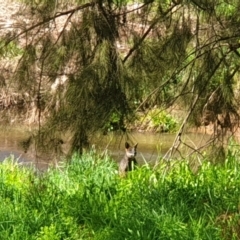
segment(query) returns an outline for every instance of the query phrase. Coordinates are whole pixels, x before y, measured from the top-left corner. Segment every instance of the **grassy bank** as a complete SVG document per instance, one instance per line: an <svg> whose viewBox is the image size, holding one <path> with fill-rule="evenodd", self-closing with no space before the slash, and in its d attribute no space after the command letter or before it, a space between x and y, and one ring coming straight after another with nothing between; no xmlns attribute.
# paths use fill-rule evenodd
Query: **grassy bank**
<svg viewBox="0 0 240 240"><path fill-rule="evenodd" d="M206 161L196 175L191 172L186 161L175 162L160 165L158 169L154 171L145 166L131 173L125 178L120 178L116 173L117 165L106 157L102 159L95 155L90 153L80 157L74 156L69 164L63 164L59 169L51 169L43 173L38 173L32 169L21 167L10 159L5 160L0 166L0 239L35 239L39 240L76 239L116 240L131 239L143 240L166 239L239 239L240 235L239 209L240 205L240 166L238 152L231 150L228 154L224 165L213 165Z"/></svg>

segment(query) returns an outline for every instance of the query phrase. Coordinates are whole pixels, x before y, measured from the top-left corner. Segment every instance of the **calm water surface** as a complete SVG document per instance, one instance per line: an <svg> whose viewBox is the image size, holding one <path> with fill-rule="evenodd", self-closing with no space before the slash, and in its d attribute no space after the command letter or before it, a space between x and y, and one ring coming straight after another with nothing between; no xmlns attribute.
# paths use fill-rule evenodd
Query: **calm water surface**
<svg viewBox="0 0 240 240"><path fill-rule="evenodd" d="M150 133L146 133L134 132L127 135L111 135L102 137L100 145L96 141L96 146L100 146L101 150L104 151L104 146L107 147L108 152L111 154L116 161L120 161L124 154L124 145L126 141L133 143L138 143L137 160L141 163L147 162L153 164L166 154L171 147L175 139L176 134L163 133L156 134ZM181 151L186 154L193 150L190 148L193 148L197 148L205 144L209 139L209 135L196 133L189 133L182 136L182 140L187 143L191 147L180 147Z"/></svg>
<svg viewBox="0 0 240 240"><path fill-rule="evenodd" d="M92 144L98 151L103 152L108 152L112 156L115 161L120 161L124 154L124 146L126 141L132 144L138 143L137 161L141 164L147 162L153 164L166 154L169 149L174 141L175 137L175 134L159 134L147 133L131 132L131 133L120 135L110 133L105 136L94 137L90 139ZM20 129L2 128L0 131L0 162L11 155L21 163L26 165L29 164L33 164L37 167L43 169L47 168L49 161L46 157L40 156L36 157L36 153L33 150L26 153L24 151L20 145L20 141L26 139L29 133ZM199 147L208 141L209 137L208 135L200 134L188 133L190 134L183 135L182 138L185 142L193 148ZM190 150L189 148L181 149L181 150L186 152Z"/></svg>

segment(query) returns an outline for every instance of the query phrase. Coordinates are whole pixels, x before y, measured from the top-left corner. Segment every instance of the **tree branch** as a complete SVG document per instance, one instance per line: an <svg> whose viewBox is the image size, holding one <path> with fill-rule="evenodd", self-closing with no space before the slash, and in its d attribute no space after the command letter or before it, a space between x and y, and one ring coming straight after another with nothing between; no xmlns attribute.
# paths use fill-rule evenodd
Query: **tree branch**
<svg viewBox="0 0 240 240"><path fill-rule="evenodd" d="M23 31L11 38L10 39L5 45L5 46L9 44L12 41L16 39L25 33L30 31L41 25L45 24L45 23L55 19L62 16L70 14L72 15L75 12L89 7L93 7L96 3L94 2L90 2L92 3L87 3L70 10L58 13L52 17L50 17L30 27Z"/></svg>
<svg viewBox="0 0 240 240"><path fill-rule="evenodd" d="M128 53L123 60L123 63L125 63L132 54L142 43L148 35L153 28L160 20L161 19L167 16L169 12L171 12L177 5L178 4L171 6L164 14L159 17L156 18L149 27L138 42L130 49Z"/></svg>
<svg viewBox="0 0 240 240"><path fill-rule="evenodd" d="M163 159L169 159L173 155L175 151L177 151L182 141L181 142L181 137L186 124L194 109L198 101L198 100L203 92L204 92L205 88L206 87L203 87L200 93L196 95L196 96L193 102L192 103L187 115L183 121L181 126L172 145L172 146L164 156ZM209 82L210 80L221 64L223 60L224 60L228 53L226 53L220 60L211 73L208 79Z"/></svg>

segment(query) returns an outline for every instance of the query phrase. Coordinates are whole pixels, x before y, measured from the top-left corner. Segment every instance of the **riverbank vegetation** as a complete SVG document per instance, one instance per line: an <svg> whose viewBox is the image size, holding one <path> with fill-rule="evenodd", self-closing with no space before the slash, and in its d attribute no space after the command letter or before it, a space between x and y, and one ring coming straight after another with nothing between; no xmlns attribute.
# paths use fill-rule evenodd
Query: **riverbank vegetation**
<svg viewBox="0 0 240 240"><path fill-rule="evenodd" d="M177 131L179 127L179 123L182 118L173 116L173 115L165 110L156 108L152 108L154 109L149 110L146 112L141 112L137 114L136 115L136 120L130 125L130 129L136 130L142 132L146 131L147 132L162 133L164 132L173 133Z"/></svg>
<svg viewBox="0 0 240 240"><path fill-rule="evenodd" d="M185 240L200 239L240 239L240 224L239 220L240 208L240 173L239 150L230 146L227 153L224 163L212 163L206 158L201 164L197 171L192 171L187 160L173 160L166 162L162 161L153 169L146 165L131 172L124 178L118 176L116 163L107 156L100 156L93 152L87 153L80 156L74 155L69 162L59 163L59 168L50 168L44 172L39 172L29 167L22 166L10 158L0 164L0 213L0 239L35 239L39 240L82 239L110 240L117 239L150 239L172 239L181 239Z"/></svg>

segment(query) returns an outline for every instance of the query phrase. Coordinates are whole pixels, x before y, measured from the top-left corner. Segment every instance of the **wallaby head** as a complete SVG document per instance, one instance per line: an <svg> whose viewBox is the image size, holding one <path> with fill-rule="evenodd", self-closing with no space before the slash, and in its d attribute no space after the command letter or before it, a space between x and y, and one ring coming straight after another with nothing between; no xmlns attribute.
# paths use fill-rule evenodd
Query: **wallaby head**
<svg viewBox="0 0 240 240"><path fill-rule="evenodd" d="M135 158L135 157L137 153L137 145L139 144L135 144L132 148L128 142L126 142L125 145L125 149L127 158L131 159Z"/></svg>
<svg viewBox="0 0 240 240"><path fill-rule="evenodd" d="M137 153L137 145L139 144L135 144L132 148L128 142L126 142L125 145L125 154L123 158L120 162L119 167L119 171L120 175L125 175L126 172L129 171L133 170L134 166L137 165L137 161L136 161L135 157Z"/></svg>

